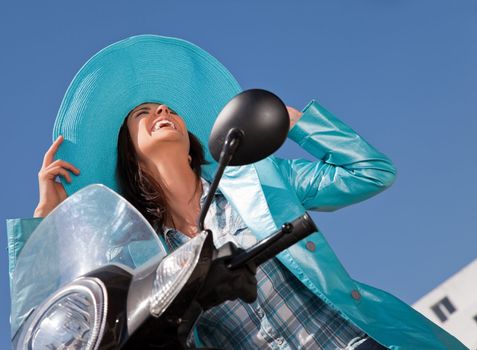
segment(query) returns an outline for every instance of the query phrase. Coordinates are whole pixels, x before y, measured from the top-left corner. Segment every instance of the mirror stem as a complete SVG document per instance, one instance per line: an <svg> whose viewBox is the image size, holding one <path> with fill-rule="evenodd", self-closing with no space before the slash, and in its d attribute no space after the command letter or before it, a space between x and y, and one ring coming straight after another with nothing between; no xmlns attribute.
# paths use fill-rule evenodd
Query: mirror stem
<svg viewBox="0 0 477 350"><path fill-rule="evenodd" d="M237 128L233 128L228 131L220 156L218 168L216 174L212 183L210 187L204 204L201 210L199 221L199 227L200 231L204 231L204 224L205 218L222 176L226 166L228 165L241 141L243 135L243 131Z"/></svg>

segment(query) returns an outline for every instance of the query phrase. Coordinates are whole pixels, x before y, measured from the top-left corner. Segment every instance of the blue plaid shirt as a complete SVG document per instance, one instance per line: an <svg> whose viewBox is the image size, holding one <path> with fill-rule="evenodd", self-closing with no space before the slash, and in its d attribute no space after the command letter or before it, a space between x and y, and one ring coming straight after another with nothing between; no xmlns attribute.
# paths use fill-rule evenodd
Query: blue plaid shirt
<svg viewBox="0 0 477 350"><path fill-rule="evenodd" d="M256 276L258 284L258 298L254 303L248 304L239 300L229 301L204 313L199 320L197 327L200 339L206 346L227 349L317 349L335 350L340 349L352 350L367 339L366 334L343 318L340 314L311 292L290 272L276 259L271 259L258 267ZM241 218L221 193L217 191L205 222L205 227L211 229L214 235L214 243L217 248L230 241L243 248L247 248L256 242L256 238L243 222ZM164 237L170 248L175 248L186 242L189 238L175 229L164 228ZM209 187L206 181L202 180L203 187L202 204Z"/></svg>

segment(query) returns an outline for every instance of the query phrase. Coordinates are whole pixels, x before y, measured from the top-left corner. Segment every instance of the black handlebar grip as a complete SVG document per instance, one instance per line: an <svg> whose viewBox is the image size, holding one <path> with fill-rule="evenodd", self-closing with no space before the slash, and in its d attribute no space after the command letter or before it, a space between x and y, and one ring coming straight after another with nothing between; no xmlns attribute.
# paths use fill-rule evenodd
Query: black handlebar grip
<svg viewBox="0 0 477 350"><path fill-rule="evenodd" d="M286 223L275 233L259 242L245 251L233 257L227 266L231 269L242 267L250 263L254 263L257 266L275 256L292 245L306 237L312 233L318 231L318 229L309 215L306 212L304 215L297 218L290 223Z"/></svg>

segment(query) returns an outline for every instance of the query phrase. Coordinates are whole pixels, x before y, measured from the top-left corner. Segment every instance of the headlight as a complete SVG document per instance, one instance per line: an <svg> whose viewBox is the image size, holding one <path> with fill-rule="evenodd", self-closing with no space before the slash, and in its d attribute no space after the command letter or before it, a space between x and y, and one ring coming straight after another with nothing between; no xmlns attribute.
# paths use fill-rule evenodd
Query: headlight
<svg viewBox="0 0 477 350"><path fill-rule="evenodd" d="M153 289L150 300L150 312L153 316L158 317L163 313L182 289L188 280L197 264L204 243L207 236L207 232L203 232L198 235L181 246L172 253L163 259L156 270L156 276L153 285Z"/></svg>
<svg viewBox="0 0 477 350"><path fill-rule="evenodd" d="M24 339L20 344L20 348L25 349L96 349L104 329L104 322L107 311L107 296L105 287L101 281L95 278L81 278L61 289L37 310Z"/></svg>

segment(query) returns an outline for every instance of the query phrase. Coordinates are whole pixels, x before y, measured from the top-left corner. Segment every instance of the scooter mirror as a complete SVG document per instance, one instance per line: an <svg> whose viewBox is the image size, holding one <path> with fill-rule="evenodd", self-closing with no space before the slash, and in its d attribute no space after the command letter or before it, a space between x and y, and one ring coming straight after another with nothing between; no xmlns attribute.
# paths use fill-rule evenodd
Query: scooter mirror
<svg viewBox="0 0 477 350"><path fill-rule="evenodd" d="M228 102L219 114L210 134L209 141L209 149L214 159L218 162L229 130L234 129L241 131L242 135L239 144L230 161L227 165L241 165L250 164L265 158L275 152L284 142L287 136L289 128L289 116L285 105L277 96L270 92L260 89L251 89L243 92L237 95Z"/></svg>

